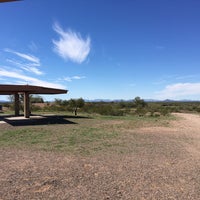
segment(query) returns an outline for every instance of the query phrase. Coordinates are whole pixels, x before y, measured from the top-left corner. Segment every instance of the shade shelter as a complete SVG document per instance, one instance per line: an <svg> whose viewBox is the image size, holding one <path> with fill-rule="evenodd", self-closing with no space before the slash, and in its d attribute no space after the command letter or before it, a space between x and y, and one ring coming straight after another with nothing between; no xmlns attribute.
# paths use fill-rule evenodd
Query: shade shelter
<svg viewBox="0 0 200 200"><path fill-rule="evenodd" d="M29 118L30 116L30 102L29 95L32 94L63 94L68 92L67 90L59 89L44 87L28 85L1 85L0 83L0 95L14 95L15 111L15 116L19 116L19 94L24 94L24 116L25 118Z"/></svg>
<svg viewBox="0 0 200 200"><path fill-rule="evenodd" d="M18 0L0 0L0 3L9 2L16 1L20 1Z"/></svg>

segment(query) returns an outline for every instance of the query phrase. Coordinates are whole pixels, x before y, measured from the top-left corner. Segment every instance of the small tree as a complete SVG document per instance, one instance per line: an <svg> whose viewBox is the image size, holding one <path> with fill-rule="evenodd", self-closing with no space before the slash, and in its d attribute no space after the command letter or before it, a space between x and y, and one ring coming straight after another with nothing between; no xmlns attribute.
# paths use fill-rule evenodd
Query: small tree
<svg viewBox="0 0 200 200"><path fill-rule="evenodd" d="M144 100L139 97L135 97L134 101L134 105L136 108L136 113L139 115L144 115L145 113L145 108L147 105L147 104Z"/></svg>
<svg viewBox="0 0 200 200"><path fill-rule="evenodd" d="M136 108L141 107L143 108L147 106L147 104L144 100L139 97L135 97L134 102L134 104Z"/></svg>
<svg viewBox="0 0 200 200"><path fill-rule="evenodd" d="M77 99L70 99L69 101L69 105L72 109L72 113L73 111L76 116L77 114L78 108L83 108L85 104L85 101L81 98Z"/></svg>
<svg viewBox="0 0 200 200"><path fill-rule="evenodd" d="M43 98L39 95L29 95L30 101L32 103L44 103L44 102Z"/></svg>

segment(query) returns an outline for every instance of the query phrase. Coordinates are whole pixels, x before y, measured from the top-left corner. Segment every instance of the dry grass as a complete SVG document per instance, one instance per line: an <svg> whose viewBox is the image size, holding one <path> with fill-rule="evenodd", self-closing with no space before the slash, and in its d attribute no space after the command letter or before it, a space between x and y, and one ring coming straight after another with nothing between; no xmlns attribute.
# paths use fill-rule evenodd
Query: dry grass
<svg viewBox="0 0 200 200"><path fill-rule="evenodd" d="M96 117L92 119L84 118L74 118L70 119L75 124L60 124L22 127L20 126L15 127L5 124L0 124L1 131L0 134L0 182L1 188L0 195L0 199L200 199L200 133L199 116L184 114L178 116L179 120L173 120L176 118L159 118L105 117Z"/></svg>
<svg viewBox="0 0 200 200"><path fill-rule="evenodd" d="M135 146L134 141L136 140L129 140L130 137L142 138L143 136L135 131L129 134L129 130L133 131L134 130L139 127L143 127L167 125L170 118L161 118L158 120L157 118L119 117L98 117L94 118L72 118L73 122L72 124L58 124L37 126L26 126L12 127L6 124L4 129L2 125L0 136L0 145L5 147L8 146L13 146L22 148L26 148L26 147L34 149L50 151L56 151L65 152L69 154L79 154L86 155L95 154L99 152L106 151L123 151L127 152L126 146ZM144 136L145 138L148 136Z"/></svg>

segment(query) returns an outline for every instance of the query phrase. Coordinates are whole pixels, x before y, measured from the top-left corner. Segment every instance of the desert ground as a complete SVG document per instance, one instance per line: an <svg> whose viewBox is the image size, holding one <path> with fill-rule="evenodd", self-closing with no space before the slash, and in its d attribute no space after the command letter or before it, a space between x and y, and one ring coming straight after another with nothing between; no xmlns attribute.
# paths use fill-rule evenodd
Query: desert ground
<svg viewBox="0 0 200 200"><path fill-rule="evenodd" d="M89 200L102 199L139 199L178 199L182 200L187 199L192 199L196 200L200 199L200 115L178 113L173 115L176 119L169 120L165 123L135 124L131 120L115 119L98 120L96 119L69 119L74 123L32 125L25 126L21 125L17 126L0 121L0 137L1 141L0 152L0 199L4 200L19 199L67 199L72 200L85 199ZM19 134L29 133L29 131L42 131L47 135L45 139L41 136L41 140L34 140L32 143L28 140L19 139ZM85 130L90 125L90 132L95 134L100 130L104 129L103 136L96 136L93 140L91 134L87 139L85 131L84 139L80 141L78 135L80 129ZM48 133L53 133L51 143L40 144L42 140L47 141L48 137ZM12 131L18 134L17 138L18 146L13 139ZM62 143L57 144L58 136L62 131ZM108 138L105 131L112 133ZM75 134L68 137L64 135L73 133ZM9 138L4 134L10 134ZM10 144L8 140L13 140Z"/></svg>

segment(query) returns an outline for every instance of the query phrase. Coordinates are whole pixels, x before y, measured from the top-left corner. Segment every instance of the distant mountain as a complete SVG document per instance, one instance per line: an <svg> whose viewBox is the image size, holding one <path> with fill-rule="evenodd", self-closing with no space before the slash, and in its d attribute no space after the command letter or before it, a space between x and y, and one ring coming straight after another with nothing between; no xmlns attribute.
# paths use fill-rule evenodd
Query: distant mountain
<svg viewBox="0 0 200 200"><path fill-rule="evenodd" d="M132 101L134 100L130 100L116 99L96 99L92 100L84 99L86 103L87 102L119 102L124 101L127 102Z"/></svg>
<svg viewBox="0 0 200 200"><path fill-rule="evenodd" d="M178 101L180 102L200 102L200 100L195 100L184 99L182 100Z"/></svg>
<svg viewBox="0 0 200 200"><path fill-rule="evenodd" d="M173 102L200 102L200 100L191 100L187 99L179 100L167 99L163 100L149 99L144 99L145 102L170 102L168 103Z"/></svg>
<svg viewBox="0 0 200 200"><path fill-rule="evenodd" d="M175 100L168 99L164 99L166 100L163 100L163 102L175 102Z"/></svg>
<svg viewBox="0 0 200 200"><path fill-rule="evenodd" d="M144 99L145 102L200 102L200 100L191 100L187 99L179 100L167 99L163 100L151 99ZM85 99L84 98L85 102L108 102L106 103L113 102L119 102L123 101L126 102L130 102L134 100L134 99L125 100L121 99L97 99L91 100Z"/></svg>
<svg viewBox="0 0 200 200"><path fill-rule="evenodd" d="M144 99L145 102L159 102L161 100L151 99Z"/></svg>

